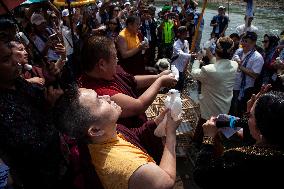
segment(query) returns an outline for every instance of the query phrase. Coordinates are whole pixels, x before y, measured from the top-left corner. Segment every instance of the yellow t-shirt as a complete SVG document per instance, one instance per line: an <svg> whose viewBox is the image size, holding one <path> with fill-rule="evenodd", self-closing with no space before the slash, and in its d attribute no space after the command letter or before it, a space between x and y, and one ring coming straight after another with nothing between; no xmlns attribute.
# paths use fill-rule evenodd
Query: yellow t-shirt
<svg viewBox="0 0 284 189"><path fill-rule="evenodd" d="M133 48L138 48L140 44L140 41L138 35L132 35L127 29L127 28L123 29L119 34L121 36L126 40L127 44L127 45L128 50L135 49Z"/></svg>
<svg viewBox="0 0 284 189"><path fill-rule="evenodd" d="M94 165L98 175L105 189L127 189L130 176L141 166L150 162L154 162L155 163L153 159L146 153L145 153L139 148L127 141L125 139L121 134L118 134L116 139L100 144L89 144L88 146L91 156L93 165Z"/></svg>

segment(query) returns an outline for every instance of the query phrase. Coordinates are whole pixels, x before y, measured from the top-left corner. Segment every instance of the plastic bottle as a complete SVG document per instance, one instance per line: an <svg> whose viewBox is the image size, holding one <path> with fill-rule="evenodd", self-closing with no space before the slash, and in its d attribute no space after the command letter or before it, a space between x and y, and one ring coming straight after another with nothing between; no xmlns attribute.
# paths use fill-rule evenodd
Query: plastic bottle
<svg viewBox="0 0 284 189"><path fill-rule="evenodd" d="M148 44L148 40L145 36L144 39L144 41L142 41L142 45L146 44L147 46ZM145 54L145 50L142 50L142 54Z"/></svg>

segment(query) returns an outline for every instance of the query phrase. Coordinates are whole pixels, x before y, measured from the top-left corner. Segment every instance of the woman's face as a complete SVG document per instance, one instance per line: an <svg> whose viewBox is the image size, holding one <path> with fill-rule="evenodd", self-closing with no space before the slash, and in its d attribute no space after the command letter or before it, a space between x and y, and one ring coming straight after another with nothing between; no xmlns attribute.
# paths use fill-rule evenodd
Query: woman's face
<svg viewBox="0 0 284 189"><path fill-rule="evenodd" d="M12 50L13 54L18 62L23 65L28 63L28 54L26 50L24 45L20 43L15 42L11 42L13 43L12 46L13 44Z"/></svg>
<svg viewBox="0 0 284 189"><path fill-rule="evenodd" d="M11 48L8 46L11 46L1 41L0 42L0 81L3 82L7 82L11 81L15 79L19 76L21 67L19 65L18 61L14 55L14 54Z"/></svg>
<svg viewBox="0 0 284 189"><path fill-rule="evenodd" d="M262 40L264 49L267 49L269 46L269 38L266 36L265 35L263 42Z"/></svg>

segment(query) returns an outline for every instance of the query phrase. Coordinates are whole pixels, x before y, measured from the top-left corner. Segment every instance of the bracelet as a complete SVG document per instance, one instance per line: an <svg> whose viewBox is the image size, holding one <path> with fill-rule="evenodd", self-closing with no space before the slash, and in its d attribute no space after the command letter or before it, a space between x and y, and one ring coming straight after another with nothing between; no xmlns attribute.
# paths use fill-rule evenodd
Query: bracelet
<svg viewBox="0 0 284 189"><path fill-rule="evenodd" d="M212 145L214 144L214 137L204 136L203 139L203 144L207 144Z"/></svg>

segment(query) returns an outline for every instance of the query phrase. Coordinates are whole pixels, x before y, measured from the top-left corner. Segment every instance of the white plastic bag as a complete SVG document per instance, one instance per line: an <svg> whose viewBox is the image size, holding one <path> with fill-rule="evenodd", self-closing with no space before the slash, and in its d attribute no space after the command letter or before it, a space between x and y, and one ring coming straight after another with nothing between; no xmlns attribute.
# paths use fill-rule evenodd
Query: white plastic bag
<svg viewBox="0 0 284 189"><path fill-rule="evenodd" d="M180 120L183 112L182 109L182 102L181 100L179 91L174 89L171 89L168 94L167 98L165 100L165 107L169 109L172 117L174 121ZM157 137L161 137L166 136L166 131L167 115L165 115L163 120L162 121L157 127L154 132L154 133Z"/></svg>

